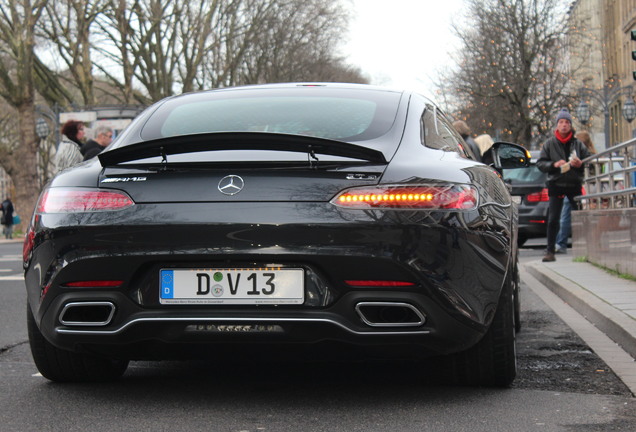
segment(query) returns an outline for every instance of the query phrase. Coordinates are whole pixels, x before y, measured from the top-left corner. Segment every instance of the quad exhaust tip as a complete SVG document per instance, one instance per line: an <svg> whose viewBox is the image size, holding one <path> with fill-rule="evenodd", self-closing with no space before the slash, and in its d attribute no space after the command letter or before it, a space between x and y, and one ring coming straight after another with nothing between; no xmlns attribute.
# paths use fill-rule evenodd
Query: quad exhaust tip
<svg viewBox="0 0 636 432"><path fill-rule="evenodd" d="M73 302L65 305L59 316L59 321L66 326L106 326L111 322L115 312L115 305L111 302Z"/></svg>
<svg viewBox="0 0 636 432"><path fill-rule="evenodd" d="M426 320L424 315L414 306L408 303L394 302L361 302L356 304L355 309L358 314L364 323L372 327L411 327L420 326L424 324Z"/></svg>

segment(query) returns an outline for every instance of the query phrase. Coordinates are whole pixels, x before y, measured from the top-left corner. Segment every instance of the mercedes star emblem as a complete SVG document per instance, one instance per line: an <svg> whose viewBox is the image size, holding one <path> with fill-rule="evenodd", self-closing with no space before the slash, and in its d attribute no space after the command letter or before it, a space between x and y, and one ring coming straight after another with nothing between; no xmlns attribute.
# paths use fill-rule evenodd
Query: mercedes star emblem
<svg viewBox="0 0 636 432"><path fill-rule="evenodd" d="M244 180L240 176L234 175L228 175L221 179L218 185L218 190L222 193L226 195L234 195L238 193L243 189L244 185Z"/></svg>

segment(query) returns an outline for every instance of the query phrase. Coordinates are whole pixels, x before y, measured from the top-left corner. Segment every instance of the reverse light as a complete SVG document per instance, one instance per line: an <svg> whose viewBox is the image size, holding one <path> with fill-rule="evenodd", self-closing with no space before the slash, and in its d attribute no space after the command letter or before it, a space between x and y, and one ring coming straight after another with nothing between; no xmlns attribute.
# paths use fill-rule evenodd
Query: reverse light
<svg viewBox="0 0 636 432"><path fill-rule="evenodd" d="M548 189L547 188L543 188L540 192L531 193L526 196L527 201L532 203L539 202L545 202L549 201Z"/></svg>
<svg viewBox="0 0 636 432"><path fill-rule="evenodd" d="M454 185L386 185L371 187L361 187L344 190L330 201L334 205L351 209L418 209L441 210L469 210L477 207L478 199L478 192L472 186L452 184Z"/></svg>
<svg viewBox="0 0 636 432"><path fill-rule="evenodd" d="M37 206L37 211L39 214L52 213L66 213L106 211L121 210L134 205L134 201L124 192L117 191L92 189L82 189L52 188L43 192Z"/></svg>

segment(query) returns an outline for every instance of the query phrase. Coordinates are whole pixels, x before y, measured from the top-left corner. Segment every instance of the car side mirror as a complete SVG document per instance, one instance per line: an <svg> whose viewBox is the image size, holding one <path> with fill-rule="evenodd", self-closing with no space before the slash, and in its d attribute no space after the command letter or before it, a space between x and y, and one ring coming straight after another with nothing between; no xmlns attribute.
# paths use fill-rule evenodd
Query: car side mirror
<svg viewBox="0 0 636 432"><path fill-rule="evenodd" d="M500 172L504 169L521 168L527 167L530 165L531 155L523 146L517 144L506 142L495 142L484 154L482 157L483 162L492 166Z"/></svg>

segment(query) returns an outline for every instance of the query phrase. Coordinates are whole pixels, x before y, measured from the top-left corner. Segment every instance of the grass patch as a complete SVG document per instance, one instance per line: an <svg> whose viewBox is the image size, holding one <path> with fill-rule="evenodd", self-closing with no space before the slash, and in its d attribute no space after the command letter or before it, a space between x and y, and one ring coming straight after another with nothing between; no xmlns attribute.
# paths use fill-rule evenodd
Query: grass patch
<svg viewBox="0 0 636 432"><path fill-rule="evenodd" d="M574 258L574 262L588 263L614 276L624 279L636 282L636 276L632 275L633 274L625 273L621 272L618 266L615 270L611 269L590 261L588 259L585 255L581 257Z"/></svg>

